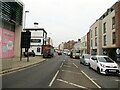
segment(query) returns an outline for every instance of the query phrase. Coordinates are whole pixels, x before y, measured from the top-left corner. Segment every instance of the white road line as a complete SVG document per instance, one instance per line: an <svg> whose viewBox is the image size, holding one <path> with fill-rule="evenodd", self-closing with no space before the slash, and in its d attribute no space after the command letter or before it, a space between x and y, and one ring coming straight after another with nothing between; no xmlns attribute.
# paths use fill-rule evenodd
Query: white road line
<svg viewBox="0 0 120 90"><path fill-rule="evenodd" d="M53 83L59 72L59 70L58 70L52 80L49 84L49 87L51 87Z"/></svg>
<svg viewBox="0 0 120 90"><path fill-rule="evenodd" d="M115 79L115 81L119 82L120 80L119 79Z"/></svg>
<svg viewBox="0 0 120 90"><path fill-rule="evenodd" d="M83 73L79 73L71 71L66 70L62 70L62 71L72 73L77 74L81 74Z"/></svg>
<svg viewBox="0 0 120 90"><path fill-rule="evenodd" d="M66 67L72 67L67 65L66 65L62 65Z"/></svg>
<svg viewBox="0 0 120 90"><path fill-rule="evenodd" d="M61 69L63 65L63 62L60 67Z"/></svg>
<svg viewBox="0 0 120 90"><path fill-rule="evenodd" d="M99 88L101 88L98 84L91 79L87 74L82 71L81 71L87 78Z"/></svg>
<svg viewBox="0 0 120 90"><path fill-rule="evenodd" d="M81 88L88 89L86 87L75 84L61 79L57 79L58 81L68 84Z"/></svg>
<svg viewBox="0 0 120 90"><path fill-rule="evenodd" d="M73 63L73 65L77 68L79 67L77 65Z"/></svg>

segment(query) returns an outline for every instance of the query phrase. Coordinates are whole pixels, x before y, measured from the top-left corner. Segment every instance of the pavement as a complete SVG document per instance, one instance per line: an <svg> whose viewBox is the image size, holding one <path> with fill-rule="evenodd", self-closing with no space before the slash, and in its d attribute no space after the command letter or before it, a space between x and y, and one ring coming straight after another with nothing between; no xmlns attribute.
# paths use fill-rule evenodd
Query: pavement
<svg viewBox="0 0 120 90"><path fill-rule="evenodd" d="M20 62L20 58L16 57L11 58L7 58L1 59L0 63L1 71L0 69L0 74L3 74L14 71L26 68L40 63L44 61L45 61L47 60L41 57L43 56L37 56L33 57L29 57L29 62L27 62L27 57L23 57L21 61Z"/></svg>

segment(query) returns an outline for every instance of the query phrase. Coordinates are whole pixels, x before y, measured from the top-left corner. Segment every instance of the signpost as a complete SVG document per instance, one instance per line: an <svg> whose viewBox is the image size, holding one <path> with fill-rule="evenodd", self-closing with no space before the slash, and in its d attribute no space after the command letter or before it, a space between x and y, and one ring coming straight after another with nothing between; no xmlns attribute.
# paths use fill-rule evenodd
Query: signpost
<svg viewBox="0 0 120 90"><path fill-rule="evenodd" d="M116 49L117 57L117 61L120 61L120 49L118 48Z"/></svg>
<svg viewBox="0 0 120 90"><path fill-rule="evenodd" d="M29 62L29 56L28 51L30 47L30 42L31 36L31 32L28 31L20 33L22 34L21 37L21 53L20 62L22 58L22 48L25 48L25 52L28 54L27 57L27 62Z"/></svg>

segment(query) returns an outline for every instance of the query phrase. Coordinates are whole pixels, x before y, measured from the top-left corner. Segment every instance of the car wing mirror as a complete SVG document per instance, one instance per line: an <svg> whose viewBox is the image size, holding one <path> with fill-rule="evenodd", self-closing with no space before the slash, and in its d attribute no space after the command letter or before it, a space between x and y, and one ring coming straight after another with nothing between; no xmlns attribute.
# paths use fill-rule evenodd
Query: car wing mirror
<svg viewBox="0 0 120 90"><path fill-rule="evenodd" d="M97 60L97 58L95 57L90 58L93 60Z"/></svg>

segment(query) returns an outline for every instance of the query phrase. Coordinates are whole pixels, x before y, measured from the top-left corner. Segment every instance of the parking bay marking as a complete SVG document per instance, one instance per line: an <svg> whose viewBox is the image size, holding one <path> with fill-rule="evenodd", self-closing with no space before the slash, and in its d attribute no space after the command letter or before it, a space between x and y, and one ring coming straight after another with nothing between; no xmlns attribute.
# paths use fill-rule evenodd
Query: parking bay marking
<svg viewBox="0 0 120 90"><path fill-rule="evenodd" d="M74 83L69 82L61 79L57 79L58 81L68 84L81 88L87 89L89 89L83 86L78 85Z"/></svg>
<svg viewBox="0 0 120 90"><path fill-rule="evenodd" d="M77 68L79 67L77 65L73 63L73 65Z"/></svg>
<svg viewBox="0 0 120 90"><path fill-rule="evenodd" d="M65 70L61 70L63 71L75 74L81 74L83 73L79 73L71 71Z"/></svg>
<svg viewBox="0 0 120 90"><path fill-rule="evenodd" d="M62 65L66 67L70 67L72 66L66 65Z"/></svg>
<svg viewBox="0 0 120 90"><path fill-rule="evenodd" d="M59 70L58 70L52 80L49 85L49 87L51 87L58 74L59 72Z"/></svg>
<svg viewBox="0 0 120 90"><path fill-rule="evenodd" d="M60 67L61 69L63 65L63 62Z"/></svg>
<svg viewBox="0 0 120 90"><path fill-rule="evenodd" d="M87 74L82 71L81 71L87 78L99 88L101 88L98 84L91 79Z"/></svg>

